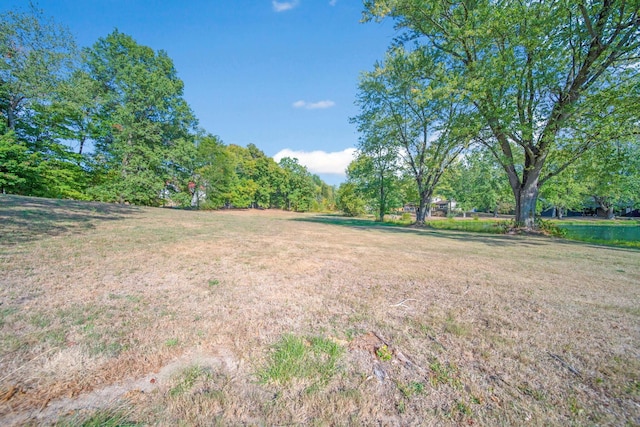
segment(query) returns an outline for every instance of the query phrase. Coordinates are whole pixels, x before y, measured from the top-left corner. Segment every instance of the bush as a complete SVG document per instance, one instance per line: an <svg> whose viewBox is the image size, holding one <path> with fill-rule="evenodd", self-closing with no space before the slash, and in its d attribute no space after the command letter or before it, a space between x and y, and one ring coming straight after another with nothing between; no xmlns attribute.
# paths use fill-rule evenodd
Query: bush
<svg viewBox="0 0 640 427"><path fill-rule="evenodd" d="M540 218L536 218L535 223L536 227L545 233L557 237L566 237L567 233L567 230L561 228L552 222L548 220L544 220Z"/></svg>
<svg viewBox="0 0 640 427"><path fill-rule="evenodd" d="M337 200L337 207L347 216L358 216L364 214L365 210L365 202L359 196L354 185L350 183L342 183L339 188L336 196Z"/></svg>

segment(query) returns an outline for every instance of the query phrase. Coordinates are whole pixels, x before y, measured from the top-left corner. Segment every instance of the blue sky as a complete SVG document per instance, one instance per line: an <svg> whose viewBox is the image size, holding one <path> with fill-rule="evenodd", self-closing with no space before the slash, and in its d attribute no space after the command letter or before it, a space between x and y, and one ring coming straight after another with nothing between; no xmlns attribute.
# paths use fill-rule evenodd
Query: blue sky
<svg viewBox="0 0 640 427"><path fill-rule="evenodd" d="M371 69L376 60L382 59L395 34L391 22L361 24L360 20L363 7L361 0L197 0L175 1L145 0L39 0L36 4L58 23L68 27L80 46L91 46L98 38L106 36L115 28L133 37L138 43L167 51L185 84L185 97L206 131L220 136L225 143L245 146L251 142L277 160L284 155L299 158L300 162L331 184L339 183L359 137L348 119L358 113L354 105L359 73ZM26 0L4 0L0 10L14 9L26 6Z"/></svg>

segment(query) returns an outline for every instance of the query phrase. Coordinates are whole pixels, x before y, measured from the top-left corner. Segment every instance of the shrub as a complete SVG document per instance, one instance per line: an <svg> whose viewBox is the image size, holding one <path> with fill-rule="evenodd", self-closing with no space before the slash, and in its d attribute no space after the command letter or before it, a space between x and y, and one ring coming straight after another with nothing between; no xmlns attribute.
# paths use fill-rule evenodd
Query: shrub
<svg viewBox="0 0 640 427"><path fill-rule="evenodd" d="M567 233L567 230L561 228L552 222L548 220L544 220L540 218L536 218L535 223L536 227L545 233L557 237L566 237Z"/></svg>

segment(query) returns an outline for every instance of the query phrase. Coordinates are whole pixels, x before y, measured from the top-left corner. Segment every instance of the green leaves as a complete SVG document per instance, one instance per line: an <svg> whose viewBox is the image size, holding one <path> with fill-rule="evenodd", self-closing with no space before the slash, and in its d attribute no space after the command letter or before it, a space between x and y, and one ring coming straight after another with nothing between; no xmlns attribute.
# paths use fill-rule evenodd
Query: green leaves
<svg viewBox="0 0 640 427"><path fill-rule="evenodd" d="M149 47L139 45L130 37L117 31L100 40L89 50L85 51L87 72L98 90L93 98L99 102L96 128L101 130L96 136L96 160L98 168L111 172L99 175L93 193L104 201L130 202L140 204L158 204L167 178L176 175L174 159L184 152L184 141L189 138L189 132L195 125L195 118L182 97L183 85L177 74L172 62L163 51L155 52Z"/></svg>
<svg viewBox="0 0 640 427"><path fill-rule="evenodd" d="M362 135L359 147L363 153L371 157L376 173L372 179L377 180L380 193L377 206L384 206L384 181L393 178L397 163L401 171L414 180L420 207L416 221L423 222L428 212L434 190L443 172L466 146L470 138L467 125L463 125L465 115L442 74L443 68L437 51L418 49L410 52L396 46L387 56L384 63L377 63L374 71L362 75L356 104L361 108L360 114L353 119Z"/></svg>
<svg viewBox="0 0 640 427"><path fill-rule="evenodd" d="M18 136L28 117L28 111L36 105L47 103L56 89L58 84L70 69L75 56L75 44L67 29L44 17L41 11L32 6L28 11L10 11L0 15L0 107L3 111L9 130L16 131Z"/></svg>
<svg viewBox="0 0 640 427"><path fill-rule="evenodd" d="M103 201L147 205L188 206L214 208L233 205L239 207L280 207L304 212L332 204L333 190L296 161L289 159L280 166L251 143L248 147L225 146L219 138L196 130L197 121L183 96L184 85L167 53L138 44L133 38L116 30L84 50L80 59L76 54L74 41L65 29L44 18L41 12L33 8L26 12L8 12L0 15L0 122L0 190L38 196L84 199L89 198Z"/></svg>
<svg viewBox="0 0 640 427"><path fill-rule="evenodd" d="M564 170L582 154L598 144L617 138L637 125L637 93L640 76L638 61L640 54L640 3L620 0L605 2L577 2L566 0L554 2L433 1L417 0L373 0L365 2L365 19L380 19L390 15L404 32L399 42L415 42L413 49L423 51L428 58L436 58L444 67L443 80L456 99L465 102L463 107L478 124L475 139L494 155L506 172L515 198L517 222L532 226L539 186ZM547 167L547 158L565 158L565 163L556 162L553 168ZM616 90L619 85L626 86L625 90Z"/></svg>

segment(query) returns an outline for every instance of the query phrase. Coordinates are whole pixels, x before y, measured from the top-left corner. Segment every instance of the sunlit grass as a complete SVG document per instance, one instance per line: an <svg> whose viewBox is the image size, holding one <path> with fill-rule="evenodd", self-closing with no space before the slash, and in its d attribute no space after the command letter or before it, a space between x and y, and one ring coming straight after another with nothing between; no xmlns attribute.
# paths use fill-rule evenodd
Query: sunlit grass
<svg viewBox="0 0 640 427"><path fill-rule="evenodd" d="M344 350L336 342L320 337L313 337L305 338L287 334L282 337L274 346L269 362L263 369L258 372L258 376L263 383L272 382L282 384L286 384L297 378L308 379L321 383L325 383L336 373L338 361Z"/></svg>

